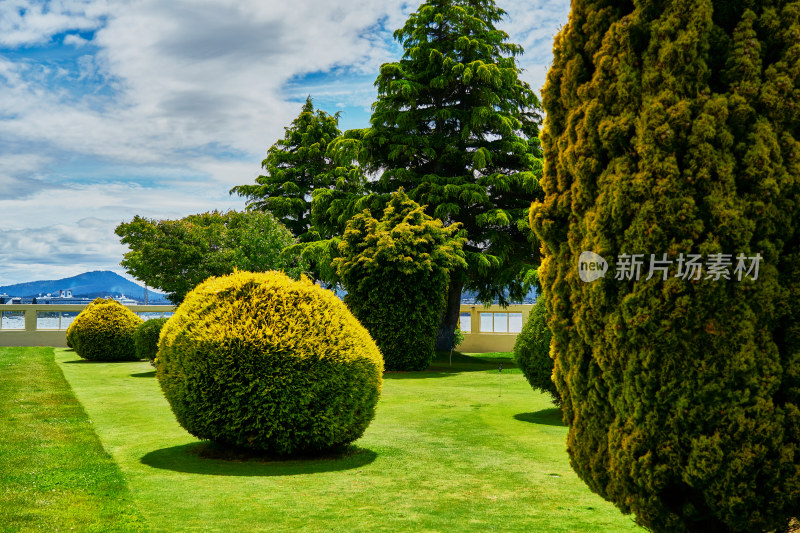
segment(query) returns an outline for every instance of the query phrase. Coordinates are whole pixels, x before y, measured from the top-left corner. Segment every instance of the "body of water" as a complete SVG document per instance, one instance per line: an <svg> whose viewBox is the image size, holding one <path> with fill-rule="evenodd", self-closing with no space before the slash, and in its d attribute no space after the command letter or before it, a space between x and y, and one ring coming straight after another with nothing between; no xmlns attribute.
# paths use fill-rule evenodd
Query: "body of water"
<svg viewBox="0 0 800 533"><path fill-rule="evenodd" d="M37 311L37 329L52 330L66 330L79 313L78 311ZM25 319L23 311L12 311L2 310L0 313L0 329L5 330L25 330ZM137 314L144 320L172 316L172 312L142 312Z"/></svg>

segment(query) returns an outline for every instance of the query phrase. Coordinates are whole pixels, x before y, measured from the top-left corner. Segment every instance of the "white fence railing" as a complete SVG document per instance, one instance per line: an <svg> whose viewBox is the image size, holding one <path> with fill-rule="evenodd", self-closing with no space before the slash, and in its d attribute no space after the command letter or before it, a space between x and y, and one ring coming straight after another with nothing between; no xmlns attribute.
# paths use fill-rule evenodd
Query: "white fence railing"
<svg viewBox="0 0 800 533"><path fill-rule="evenodd" d="M82 304L0 304L0 346L45 346L62 347L66 346L65 331L74 318L86 307ZM512 351L517 336L528 318L532 305L512 305L505 308L498 306L485 307L479 304L469 305L461 304L460 326L465 338L458 350L469 353L506 352ZM127 307L145 319L172 315L176 306L133 305Z"/></svg>
<svg viewBox="0 0 800 533"><path fill-rule="evenodd" d="M81 304L6 304L0 306L0 346L43 346L66 347L66 330L71 322L87 305ZM176 306L166 305L128 305L127 307L144 319L155 318L163 316L171 316Z"/></svg>

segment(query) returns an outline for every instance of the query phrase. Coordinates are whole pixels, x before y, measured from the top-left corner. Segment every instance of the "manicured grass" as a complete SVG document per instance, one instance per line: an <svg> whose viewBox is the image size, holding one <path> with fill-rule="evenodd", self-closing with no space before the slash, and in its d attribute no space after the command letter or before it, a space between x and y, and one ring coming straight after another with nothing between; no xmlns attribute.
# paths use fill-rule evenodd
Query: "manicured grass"
<svg viewBox="0 0 800 533"><path fill-rule="evenodd" d="M69 531L126 532L147 530L144 520L135 507L127 485L116 463L103 449L85 412L74 396L59 367L54 364L53 348L0 348L0 531Z"/></svg>
<svg viewBox="0 0 800 533"><path fill-rule="evenodd" d="M459 372L475 370L497 370L502 363L503 372L520 373L513 361L513 354L506 352L495 352L475 354L467 354L453 351L451 355L450 352L437 352L435 357L427 371L446 372Z"/></svg>
<svg viewBox="0 0 800 533"><path fill-rule="evenodd" d="M440 355L428 373L387 373L377 416L365 435L345 455L313 459L280 461L224 460L209 458L224 452L207 447L186 433L175 421L148 363L82 363L71 350L57 350L55 358L93 422L94 431L125 474L136 504L154 531L469 531L618 532L638 530L633 521L587 489L570 468L565 449L566 428L561 424L559 415L544 395L532 391L518 370L511 368L509 354L479 360L455 353L452 368L447 354ZM503 374L498 374L497 365L505 359Z"/></svg>

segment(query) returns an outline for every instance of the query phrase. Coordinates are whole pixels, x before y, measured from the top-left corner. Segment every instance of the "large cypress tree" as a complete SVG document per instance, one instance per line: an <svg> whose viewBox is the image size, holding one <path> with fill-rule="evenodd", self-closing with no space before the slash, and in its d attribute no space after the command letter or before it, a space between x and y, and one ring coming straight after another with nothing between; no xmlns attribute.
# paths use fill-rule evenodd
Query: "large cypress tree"
<svg viewBox="0 0 800 533"><path fill-rule="evenodd" d="M553 64L543 93L546 118L543 132L545 200L531 208L531 223L544 245L540 275L550 317L556 381L569 429L568 449L575 472L595 491L655 531L782 531L800 508L800 232L800 2L781 0L675 0L623 2L606 0L573 0L569 21L556 38ZM611 262L610 273L588 284L579 279L578 260L582 251L593 251ZM627 259L620 254L643 254L642 277L615 276ZM715 279L711 266L717 253L731 254L728 279ZM665 280L661 270L648 279L650 255L672 262ZM690 254L701 254L701 279L685 273ZM760 253L760 271L738 279L739 253L748 269Z"/></svg>
<svg viewBox="0 0 800 533"><path fill-rule="evenodd" d="M402 187L417 203L427 206L427 213L447 223L459 222L469 238L464 248L469 266L450 278L446 319L438 346L448 348L457 320L463 286L476 291L483 301L521 299L525 292L524 275L538 263L531 255L531 235L527 223L527 210L537 194L541 164L538 134L540 104L532 89L519 78L521 72L514 57L523 52L520 46L508 42L508 35L494 26L506 13L491 0L426 0L394 35L405 47L401 61L382 65L376 84L378 93L371 118L371 127L363 132L364 160L368 169L381 176L372 185L375 193L386 195Z"/></svg>
<svg viewBox="0 0 800 533"><path fill-rule="evenodd" d="M342 133L338 128L338 114L331 115L321 110L315 110L310 95L306 100L299 115L285 131L285 136L270 147L262 165L267 173L256 178L256 183L233 187L230 192L248 198L248 209L269 211L288 227L300 242L314 241L320 237L311 221L312 191L333 188L337 182L333 171L336 167L334 163L326 154L328 145Z"/></svg>

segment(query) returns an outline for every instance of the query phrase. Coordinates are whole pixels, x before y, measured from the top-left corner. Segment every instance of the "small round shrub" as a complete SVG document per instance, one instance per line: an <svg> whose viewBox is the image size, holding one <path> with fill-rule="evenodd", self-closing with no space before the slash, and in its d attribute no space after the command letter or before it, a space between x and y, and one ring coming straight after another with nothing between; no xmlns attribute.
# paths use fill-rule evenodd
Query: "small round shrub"
<svg viewBox="0 0 800 533"><path fill-rule="evenodd" d="M156 364L158 381L179 423L188 431L199 438L279 455L317 452L347 444L361 436L373 418L382 385L383 359L375 343L367 331L335 295L304 278L297 282L278 272L253 273L236 272L228 276L209 278L191 291L162 330Z"/></svg>
<svg viewBox="0 0 800 533"><path fill-rule="evenodd" d="M75 322L74 318L68 327L66 331L66 343L69 348L75 349L75 330L74 326Z"/></svg>
<svg viewBox="0 0 800 533"><path fill-rule="evenodd" d="M73 347L79 356L87 360L108 361L136 360L134 337L135 330L143 321L127 308L115 300L98 298L88 306L77 316L68 329L67 334L68 343Z"/></svg>
<svg viewBox="0 0 800 533"><path fill-rule="evenodd" d="M455 350L465 339L465 337L463 333L457 325L454 331L451 346L451 350Z"/></svg>
<svg viewBox="0 0 800 533"><path fill-rule="evenodd" d="M79 315L71 322L66 331L66 342L68 347L77 351L77 343L76 332L80 322L81 315L89 311L94 306L107 300L103 298L98 297L85 307Z"/></svg>
<svg viewBox="0 0 800 533"><path fill-rule="evenodd" d="M153 364L158 350L159 335L164 325L169 319L167 318L148 319L139 325L134 334L135 351L138 359L147 359Z"/></svg>
<svg viewBox="0 0 800 533"><path fill-rule="evenodd" d="M518 336L514 348L514 359L528 381L533 388L549 394L556 405L560 405L561 400L555 385L552 380L553 369L554 365L549 353L551 334L546 322L546 309L543 298L539 298L533 307L527 322Z"/></svg>

